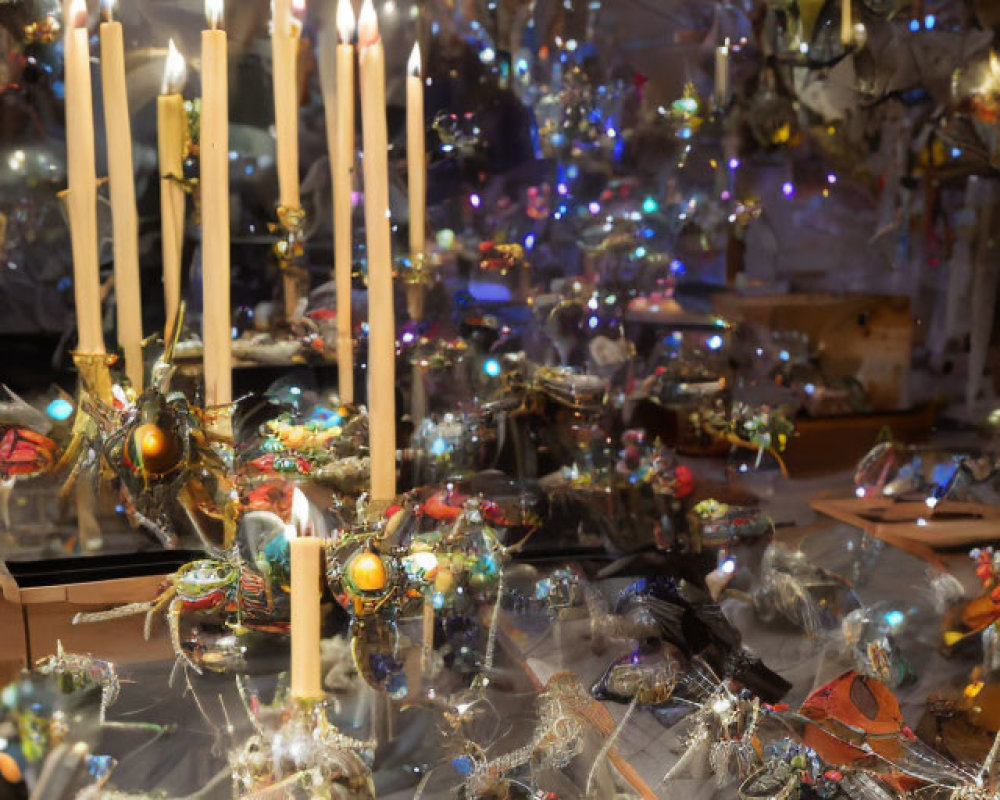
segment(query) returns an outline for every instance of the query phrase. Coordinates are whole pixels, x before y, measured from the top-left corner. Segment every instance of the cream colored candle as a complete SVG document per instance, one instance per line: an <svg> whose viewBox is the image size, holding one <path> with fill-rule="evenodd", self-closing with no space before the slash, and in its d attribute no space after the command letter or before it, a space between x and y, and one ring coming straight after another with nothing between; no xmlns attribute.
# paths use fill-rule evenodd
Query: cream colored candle
<svg viewBox="0 0 1000 800"><path fill-rule="evenodd" d="M365 0L359 15L358 34L363 140L363 159L365 222L368 265L368 323L369 327L368 378L368 400L371 467L371 496L376 506L388 502L395 496L396 478L395 406L395 331L390 219L388 196L388 148L386 120L384 51L379 35L377 16L371 0Z"/></svg>
<svg viewBox="0 0 1000 800"><path fill-rule="evenodd" d="M272 75L274 98L276 142L276 157L279 187L279 205L291 209L300 209L298 134L298 91L297 68L301 18L304 14L304 0L273 0L272 37ZM295 316L299 300L298 281L294 275L285 274L283 281L285 318L290 319Z"/></svg>
<svg viewBox="0 0 1000 800"><path fill-rule="evenodd" d="M121 23L113 20L113 0L104 0L101 5L106 18L100 26L100 56L113 230L113 247L118 341L124 355L126 375L134 388L141 392L143 384L141 293L138 253L138 227L132 155L131 129L125 77L123 33Z"/></svg>
<svg viewBox="0 0 1000 800"><path fill-rule="evenodd" d="M186 79L186 63L171 38L165 63L161 93L157 99L157 129L161 211L161 238L164 297L166 314L165 327L165 339L169 341L180 302L181 269L186 199L184 190L179 181L183 176L184 147L187 123L183 97L180 93Z"/></svg>
<svg viewBox="0 0 1000 800"><path fill-rule="evenodd" d="M421 58L419 43L415 43L408 62L406 84L407 166L409 210L409 244L411 257L415 264L424 257L426 241L426 168L423 85ZM411 319L419 320L423 318L425 286L418 283L407 286L407 299L408 313Z"/></svg>
<svg viewBox="0 0 1000 800"><path fill-rule="evenodd" d="M352 312L351 308L352 238L352 192L354 161L354 48L351 43L355 29L355 19L350 0L338 0L336 26L339 41L334 48L326 41L320 49L320 65L333 198L334 262L337 320L337 348L339 391L341 402L354 403Z"/></svg>
<svg viewBox="0 0 1000 800"><path fill-rule="evenodd" d="M102 325L97 233L95 151L86 3L82 0L72 0L66 7L65 99L68 185L66 197L70 228L73 265L74 289L78 334L78 351L87 354L105 353Z"/></svg>
<svg viewBox="0 0 1000 800"><path fill-rule="evenodd" d="M321 620L320 610L321 588L321 562L322 540L312 537L295 537L289 542L291 577L290 600L291 664L291 694L294 699L306 700L322 698L320 662L320 642Z"/></svg>
<svg viewBox="0 0 1000 800"><path fill-rule="evenodd" d="M426 169L423 84L419 43L415 43L408 62L406 86L407 152L408 186L410 213L409 243L411 256L416 257L422 254L425 248L426 186Z"/></svg>
<svg viewBox="0 0 1000 800"><path fill-rule="evenodd" d="M716 48L715 73L715 99L717 108L725 108L729 103L730 98L729 89L729 39L726 39L725 44Z"/></svg>
<svg viewBox="0 0 1000 800"><path fill-rule="evenodd" d="M850 44L853 40L853 26L851 0L842 0L841 7L841 41L845 46Z"/></svg>
<svg viewBox="0 0 1000 800"><path fill-rule="evenodd" d="M293 0L273 0L272 39L272 70L275 116L277 170L279 183L279 201L281 205L292 208L300 207L298 168L298 113L297 68L298 46L301 24L293 12Z"/></svg>
<svg viewBox="0 0 1000 800"><path fill-rule="evenodd" d="M201 138L200 143L202 242L203 329L205 398L206 407L227 404L232 401L231 370L230 248L230 226L227 34L219 28L224 17L223 0L206 0L205 8L209 29L202 31L201 49L202 71Z"/></svg>

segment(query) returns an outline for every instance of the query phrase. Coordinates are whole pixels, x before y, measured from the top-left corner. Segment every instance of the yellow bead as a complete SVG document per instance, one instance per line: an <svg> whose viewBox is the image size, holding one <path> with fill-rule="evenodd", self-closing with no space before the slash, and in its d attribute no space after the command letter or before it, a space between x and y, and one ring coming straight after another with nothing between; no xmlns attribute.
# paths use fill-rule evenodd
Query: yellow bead
<svg viewBox="0 0 1000 800"><path fill-rule="evenodd" d="M360 591L380 591L386 588L387 580L387 575L384 563L377 554L366 552L358 555L350 562L349 575L351 583Z"/></svg>
<svg viewBox="0 0 1000 800"><path fill-rule="evenodd" d="M291 426L283 432L284 443L290 448L297 449L303 446L306 442L308 438L308 431L302 426Z"/></svg>
<svg viewBox="0 0 1000 800"><path fill-rule="evenodd" d="M438 570L434 580L434 587L435 591L444 593L450 591L454 584L454 575L451 570L442 568Z"/></svg>

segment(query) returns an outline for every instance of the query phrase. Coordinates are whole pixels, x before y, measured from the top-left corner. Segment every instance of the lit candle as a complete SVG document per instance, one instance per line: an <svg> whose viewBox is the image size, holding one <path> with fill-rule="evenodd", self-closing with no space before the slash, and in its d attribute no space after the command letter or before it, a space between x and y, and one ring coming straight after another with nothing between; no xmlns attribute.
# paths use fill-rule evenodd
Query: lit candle
<svg viewBox="0 0 1000 800"><path fill-rule="evenodd" d="M78 351L83 354L101 354L105 352L102 327L97 233L95 152L86 0L71 0L66 7L65 99L68 188L66 198L69 219L73 262L74 291L78 332Z"/></svg>
<svg viewBox="0 0 1000 800"><path fill-rule="evenodd" d="M291 674L291 694L294 699L310 700L322 697L320 662L320 638L321 560L322 542L319 538L295 536L294 528L290 526L287 530L289 537L291 581L290 592Z"/></svg>
<svg viewBox="0 0 1000 800"><path fill-rule="evenodd" d="M141 296L138 254L138 228L134 181L130 119L127 98L124 59L123 33L121 23L112 19L114 0L102 0L104 19L100 26L100 57L113 230L114 271L118 340L124 355L126 374L133 387L141 393L143 382Z"/></svg>
<svg viewBox="0 0 1000 800"><path fill-rule="evenodd" d="M338 0L336 26L339 40L335 48L324 46L320 48L320 63L333 197L334 253L337 320L337 348L339 391L341 402L354 403L352 314L351 309L352 237L352 181L354 162L354 48L351 43L355 29L355 19L350 0Z"/></svg>
<svg viewBox="0 0 1000 800"><path fill-rule="evenodd" d="M161 211L161 229L164 297L166 314L165 339L169 341L180 303L180 286L186 197L181 184L187 124L183 97L180 93L186 79L186 62L171 38L165 63L161 93L157 99L157 126Z"/></svg>
<svg viewBox="0 0 1000 800"><path fill-rule="evenodd" d="M276 140L276 157L279 187L279 205L289 209L300 209L298 134L298 94L297 67L299 43L305 0L273 0L272 35L272 73L274 100ZM287 319L294 318L298 303L298 282L294 275L286 274L284 280L285 314Z"/></svg>
<svg viewBox="0 0 1000 800"><path fill-rule="evenodd" d="M842 0L841 7L841 41L845 46L850 45L853 40L853 26L851 0Z"/></svg>
<svg viewBox="0 0 1000 800"><path fill-rule="evenodd" d="M730 98L729 93L729 39L727 38L724 45L716 47L715 72L715 94L716 108L723 109L728 106Z"/></svg>
<svg viewBox="0 0 1000 800"><path fill-rule="evenodd" d="M409 213L409 238L410 254L415 264L423 259L425 247L426 189L426 169L423 84L419 43L415 43L407 65L406 94L407 161ZM423 317L424 285L412 284L407 287L407 302L409 316L417 321Z"/></svg>
<svg viewBox="0 0 1000 800"><path fill-rule="evenodd" d="M220 27L224 17L223 0L205 0L205 11L209 27L201 32L202 92L200 135L203 312L202 323L205 393L206 406L225 405L232 400L231 375L230 242L229 156L227 35Z"/></svg>
<svg viewBox="0 0 1000 800"><path fill-rule="evenodd" d="M358 20L359 66L362 116L365 223L368 266L368 323L369 327L368 378L368 397L371 474L371 496L376 505L389 502L395 495L395 332L390 217L388 197L388 148L386 118L384 49L379 36L377 16L371 0L364 0Z"/></svg>

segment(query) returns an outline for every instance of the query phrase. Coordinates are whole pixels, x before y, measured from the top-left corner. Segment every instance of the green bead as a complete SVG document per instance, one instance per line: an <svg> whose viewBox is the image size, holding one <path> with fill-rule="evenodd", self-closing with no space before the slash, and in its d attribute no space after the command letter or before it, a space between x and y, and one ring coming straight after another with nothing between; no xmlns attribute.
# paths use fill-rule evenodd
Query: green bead
<svg viewBox="0 0 1000 800"><path fill-rule="evenodd" d="M476 589L479 589L484 587L486 583L486 576L478 571L469 576L469 582L470 586Z"/></svg>

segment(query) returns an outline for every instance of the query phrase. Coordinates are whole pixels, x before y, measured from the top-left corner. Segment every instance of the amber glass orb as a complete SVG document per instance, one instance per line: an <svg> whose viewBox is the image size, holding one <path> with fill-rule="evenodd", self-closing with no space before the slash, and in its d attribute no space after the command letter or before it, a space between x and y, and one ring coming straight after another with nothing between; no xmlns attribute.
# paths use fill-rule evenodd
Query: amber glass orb
<svg viewBox="0 0 1000 800"><path fill-rule="evenodd" d="M150 473L161 474L168 472L176 466L179 455L179 449L173 437L162 428L154 423L146 423L138 427L134 434L135 444L141 456L144 468Z"/></svg>
<svg viewBox="0 0 1000 800"><path fill-rule="evenodd" d="M384 590L387 584L387 574L385 566L381 558L375 553L366 552L358 555L351 560L348 569L348 576L352 584L358 591L373 592Z"/></svg>

